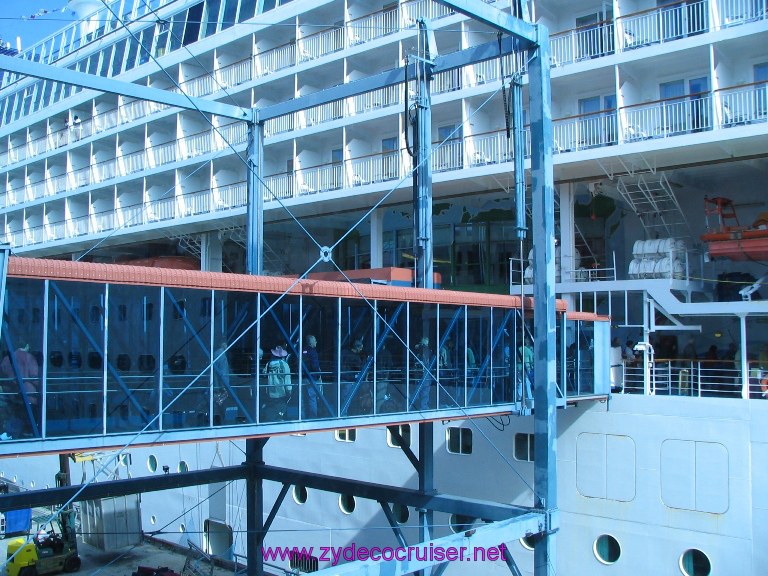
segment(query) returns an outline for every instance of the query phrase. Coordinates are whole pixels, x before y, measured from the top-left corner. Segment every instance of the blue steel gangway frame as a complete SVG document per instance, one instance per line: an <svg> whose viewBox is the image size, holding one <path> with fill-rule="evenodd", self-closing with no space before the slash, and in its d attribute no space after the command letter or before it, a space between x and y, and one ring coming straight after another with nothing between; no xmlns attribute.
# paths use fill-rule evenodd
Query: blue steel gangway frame
<svg viewBox="0 0 768 576"><path fill-rule="evenodd" d="M247 231L248 235L248 270L252 273L262 272L263 220L263 192L261 186L260 170L263 153L263 122L267 119L386 86L401 84L421 66L420 78L427 78L433 74L521 50L528 53L532 155L531 168L533 242L537 249L534 254L535 337L534 352L534 402L545 409L535 410L535 512L544 516L545 521L535 546L535 575L539 576L553 574L556 567L554 535L559 526L556 489L557 481L555 450L556 401L554 231L551 102L549 75L550 58L547 29L540 24L533 24L500 11L479 0L436 0L441 4L508 35L497 44L491 43L431 60L431 54L414 64L362 80L346 84L266 108L250 110L85 74L62 68L50 67L17 58L0 55L0 68L20 74L52 79L101 91L128 95L186 109L193 109L249 122ZM431 177L417 170L414 178L416 199L420 198L420 222L426 222L425 210L431 197ZM423 150L415 157L423 161L429 140L427 131L429 106L428 87L424 86L420 93L420 107L423 119L416 127L422 134L418 141ZM425 492L431 490L431 464L425 461L420 473L420 486ZM249 560L255 560L254 574L263 572L263 565L255 549L249 546ZM431 231L422 226L418 240L426 250L431 244ZM519 185L516 191L518 207L522 199ZM390 574L408 573L400 567ZM433 278L429 268L422 278ZM514 157L522 158L522 151L517 149ZM514 107L522 107L522 102L514 102ZM422 538L430 532L425 528Z"/></svg>

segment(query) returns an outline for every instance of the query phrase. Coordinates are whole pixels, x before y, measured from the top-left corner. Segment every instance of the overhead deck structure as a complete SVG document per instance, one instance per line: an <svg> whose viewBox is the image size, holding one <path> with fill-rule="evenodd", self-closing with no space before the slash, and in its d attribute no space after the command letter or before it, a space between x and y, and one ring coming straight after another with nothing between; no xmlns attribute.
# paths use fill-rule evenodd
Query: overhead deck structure
<svg viewBox="0 0 768 576"><path fill-rule="evenodd" d="M134 85L95 76L85 75L66 69L45 66L21 59L0 56L0 68L23 75L51 78L100 91L125 94L174 106L239 119L248 119L250 126L250 143L248 153L248 271L257 275L262 269L262 215L264 192L261 187L262 124L266 119L386 86L401 84L411 78L420 78L417 108L413 128L415 137L414 166L415 234L417 265L417 279L421 278L421 286L428 286L432 279L431 260L431 181L428 158L431 152L429 142L429 82L434 73L485 60L497 58L515 51L527 52L529 60L530 114L532 157L531 168L533 240L536 247L534 267L535 296L533 329L535 386L533 402L541 408L535 411L535 489L536 499L532 510L509 521L490 525L477 534L484 544L497 538L500 543L519 535L539 533L543 536L535 541L535 575L552 574L556 563L553 535L558 529L556 488L557 482L555 451L555 418L557 401L556 330L554 246L554 219L551 117L550 113L549 50L547 29L540 25L535 25L500 11L479 0L450 1L438 0L443 4L456 11L473 18L507 35L494 42L441 57L428 50L418 54L414 64L362 80L342 85L264 109L247 110L218 103L185 97L159 90ZM161 386L155 390L157 397L148 402L159 412L147 411L121 376L117 358L111 358L106 337L102 345L82 319L78 319L83 312L81 297L64 289L65 282L54 280L37 280L38 288L44 286L41 312L46 335L50 335L52 320L55 326L60 314L70 316L72 323L71 331L87 339L95 354L84 360L81 356L51 357L46 337L43 341L43 376L47 378L48 366L52 359L80 367L86 361L102 371L101 388L97 385L95 391L106 391L100 404L95 405L95 414L90 413L91 407L86 408L88 416L94 416L102 424L101 437L107 437L109 423L114 423L111 410L115 410L130 419L134 413L140 419L131 426L147 427L146 434L153 425L158 427L149 434L166 435L166 442L172 433L177 441L199 439L216 426L214 381L217 373L216 362L224 353L216 357L212 354L216 308L216 287L208 286L210 296L198 296L196 310L211 310L201 316L210 324L210 341L200 337L198 328L192 320L194 307L186 299L173 293L181 286L158 283L158 312L143 301L141 323L145 327L152 313L177 322L200 350L204 350L203 362L208 362L209 386L204 386L200 392L202 399L209 391L207 420L188 427L188 409L177 419L171 414L169 426L174 432L165 432L164 428L171 402L163 397L166 389ZM443 384L438 381L440 369L434 374L436 353L431 361L420 360L416 368L403 366L399 369L405 373L406 392L403 396L405 408L395 415L362 416L371 420L354 420L354 425L377 424L407 420L428 420L434 417L465 417L474 411L475 394L483 377L468 378L467 356L465 351L464 378L455 382L462 394L447 394L445 398L459 401L444 408L440 406L441 395L439 391ZM371 343L375 345L373 360L366 360L363 369L357 372L351 382L342 379L341 360L342 334L339 328L336 341L337 369L335 377L335 406L329 402L312 375L307 375L310 385L323 401L332 421L327 427L339 427L353 425L349 410L372 368L373 375L374 399L377 384L376 365L377 353L383 345L383 338L392 330L390 322L385 322L385 330L376 330L376 324L380 318L378 311L371 324ZM248 441L245 475L248 483L249 530L248 563L249 574L263 574L263 566L258 547L277 509L273 506L273 511L263 524L263 494L260 483L266 478L257 471L262 464L262 451L265 439L253 439ZM13 373L26 407L27 415L38 450L64 450L75 442L71 438L54 440L48 436L49 413L41 414L42 429L34 427L37 421L34 411L46 406L48 398L45 379L42 402L32 402L34 392L25 388L25 375L20 372L18 362L12 362ZM257 431L247 425L258 425L260 434L278 433L282 431L302 429L303 423L300 409L292 424L262 423L261 404L255 403L256 409L251 411L229 384L227 392L236 402L238 411L232 431L253 437ZM491 311L487 321L490 327L479 358L483 358L480 372L487 372L490 377L487 390L490 395L476 414L488 414L498 409L493 402L492 372L494 354L503 340L498 329L515 318L513 312L505 312L501 322L493 323L493 303L486 306ZM422 424L420 428L421 454L411 459L418 471L420 492L424 495L432 493L432 434L428 424ZM459 319L464 315L464 342L467 342L466 324L469 318L468 307L448 300L449 313L440 325L440 302L434 315L436 337L433 341L443 345L460 324ZM93 312L93 324L102 327L102 335L108 334L109 301L112 291L120 292L102 279L103 293L101 303L101 316L98 308L87 304ZM268 313L274 316L281 296L272 300L257 291L258 327L256 341L258 346L263 315L260 307L263 302ZM524 180L522 176L522 162L516 162L517 208L523 210ZM402 564L385 568L387 574L404 574L440 563L432 562L425 565L411 566ZM431 539L431 511L425 510L421 515L421 538L424 543ZM178 402L188 392L194 389L205 370L184 385L174 397ZM518 79L512 94L517 94L513 118L521 119L520 83ZM522 159L524 155L522 138L515 138L515 158ZM15 350L12 330L2 330L9 350ZM112 404L109 397L110 381L116 386L119 402ZM320 247L320 259L327 261L333 259L329 247ZM118 318L127 313L118 301L112 313ZM510 365L506 375L509 390L515 388L510 381L516 370ZM424 36L423 46L429 45L426 22L418 25ZM301 312L299 327L303 325L303 304L306 294L299 296L298 308ZM151 368L160 374L160 382L164 381L165 365L156 365ZM466 515L476 518L486 518L481 511L470 506L473 510ZM283 329L286 344L292 342L295 335ZM303 485L310 486L311 475L302 472ZM507 409L514 409L514 399L504 396ZM177 357L178 366L168 365L168 371L179 370L183 362ZM278 282L274 294L286 291L287 287ZM507 553L507 562L514 573L518 570ZM336 295L338 310L343 306L343 295ZM401 307L390 312L398 318L403 311ZM411 340L405 338L406 358ZM229 318L238 318L238 323L246 320L234 313ZM381 492L374 491L381 501L387 500ZM413 391L407 386L412 380L417 383ZM343 573L350 573L360 567L351 566ZM418 324L422 333L427 323L422 321ZM282 325L279 318L271 318L276 325ZM525 316L522 312L518 322L525 323ZM307 287L304 283L296 283L301 290ZM184 431L187 427L196 429L194 433ZM517 14L523 14L522 6L518 5ZM405 315L406 319L411 317L410 308ZM414 378L410 373L414 372L422 374ZM430 305L432 296L422 306ZM246 418L244 423L238 422L237 418ZM375 413L375 400L370 409ZM522 236L526 232L521 228L518 232ZM291 481L283 479L284 487ZM246 331L241 331L237 337L242 337ZM256 386L257 400L260 387ZM373 568L383 570L380 564ZM0 496L0 509L4 505ZM234 334L227 332L225 336L230 337ZM424 410L434 410L430 415ZM165 354L158 355L165 361ZM337 566L333 573L340 573ZM144 363L152 363L146 357ZM485 539L490 532L490 540ZM280 493L285 495L287 488ZM516 130L518 136L523 132Z"/></svg>

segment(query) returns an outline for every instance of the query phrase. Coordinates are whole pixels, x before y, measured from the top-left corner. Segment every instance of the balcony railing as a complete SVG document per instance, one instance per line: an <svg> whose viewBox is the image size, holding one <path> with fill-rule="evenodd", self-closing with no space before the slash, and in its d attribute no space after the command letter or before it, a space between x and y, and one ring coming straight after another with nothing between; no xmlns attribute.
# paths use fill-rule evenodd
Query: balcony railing
<svg viewBox="0 0 768 576"><path fill-rule="evenodd" d="M719 90L716 94L716 100L719 99L720 103L719 120L718 125L723 128L768 121L768 82L763 82L743 86Z"/></svg>
<svg viewBox="0 0 768 576"><path fill-rule="evenodd" d="M674 4L666 4L653 9L627 15L617 19L619 34L619 44L622 50L628 50L650 45L664 43L703 33L709 30L710 14L710 5L709 0L704 0L696 2L682 2Z"/></svg>
<svg viewBox="0 0 768 576"><path fill-rule="evenodd" d="M615 23L608 21L555 34L551 37L553 64L559 66L585 59L605 56L614 52L616 45L621 51L666 42L706 32L710 25L710 11L715 26L720 28L768 18L768 0L717 0L710 5L710 0L668 5L620 17ZM412 27L417 17L439 18L451 14L450 10L428 0L418 0L405 3L398 9L384 10L347 23L345 27L337 27L305 37L296 44L283 45L216 70L216 83L210 74L185 81L177 92L182 91L195 97L207 96L222 88L236 86L252 79L293 65L309 58L316 58L343 49L345 38L348 44L367 42L387 34ZM134 101L119 108L98 114L84 121L76 128L62 129L0 154L0 168L72 143L167 108L158 104ZM470 86L498 79L499 67L496 61L474 65L474 73L463 74ZM462 87L462 74L445 73L435 78L434 93L448 92ZM295 129L295 119L284 119L267 132L272 135ZM507 57L505 72L524 71L524 65ZM382 106L399 103L402 96L380 100ZM355 111L361 111L356 102ZM362 109L375 109L374 105Z"/></svg>
<svg viewBox="0 0 768 576"><path fill-rule="evenodd" d="M639 105L635 105L624 108L625 128L623 137L625 142L654 138L660 138L713 129L712 110L712 96L708 93L701 93L682 97L656 101Z"/></svg>
<svg viewBox="0 0 768 576"><path fill-rule="evenodd" d="M606 21L556 34L551 37L552 66L560 66L587 59L602 57L614 53L614 22Z"/></svg>

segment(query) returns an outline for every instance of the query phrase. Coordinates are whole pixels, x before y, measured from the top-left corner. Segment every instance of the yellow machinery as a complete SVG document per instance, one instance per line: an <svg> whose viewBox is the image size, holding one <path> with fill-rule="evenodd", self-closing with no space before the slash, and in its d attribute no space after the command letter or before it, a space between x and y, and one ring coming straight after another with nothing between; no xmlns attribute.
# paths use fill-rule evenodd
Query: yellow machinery
<svg viewBox="0 0 768 576"><path fill-rule="evenodd" d="M17 538L9 542L7 548L7 556L9 560L6 566L7 576L33 576L65 572L74 572L80 569L81 560L78 554L74 518L75 512L71 509L61 511L57 520L52 522L48 531L41 530L30 540L23 538Z"/></svg>

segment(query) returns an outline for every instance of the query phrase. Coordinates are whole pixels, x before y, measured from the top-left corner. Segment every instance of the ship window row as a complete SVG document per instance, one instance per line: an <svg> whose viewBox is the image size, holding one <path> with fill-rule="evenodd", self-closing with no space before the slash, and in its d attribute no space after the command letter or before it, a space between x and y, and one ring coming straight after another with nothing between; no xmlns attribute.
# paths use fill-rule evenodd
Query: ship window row
<svg viewBox="0 0 768 576"><path fill-rule="evenodd" d="M530 389L522 385L516 354L523 330L530 332L530 326L521 319L520 310L401 302L375 302L375 312L366 302L348 299L203 290L29 280L8 278L6 302L8 313L3 327L5 355L0 366L3 405L13 407L4 428L11 437L60 437L148 430L179 430L217 426L306 421L514 404L530 397ZM591 394L595 387L594 351L589 349L590 362L583 358L578 382L561 379L562 394ZM566 340L583 341L586 356L587 337L599 326L605 332L608 324L560 319ZM446 438L452 452L471 453L471 429L458 429ZM44 308L48 313L41 324L16 323L17 308ZM337 430L337 440L351 442L357 437L355 428ZM111 322L124 304L131 322ZM210 305L209 315L201 317L197 312L206 300ZM101 311L99 324L92 323L94 305ZM567 352L564 345L558 349L560 359Z"/></svg>
<svg viewBox="0 0 768 576"><path fill-rule="evenodd" d="M717 2L680 3L620 16L614 20L611 12L575 18L575 28L551 36L552 64L558 66L676 40L709 31L766 18L765 8L750 0L721 0ZM228 62L208 75L183 80L184 91L194 96L201 96L282 70L401 30L412 29L418 17L440 18L452 13L434 2L410 2L371 14L363 15L343 24L344 14L340 12L341 24L319 32L312 26L297 25L297 38L277 46L268 39L251 49L256 53L250 58L233 63ZM157 58L252 17L254 13L254 0L208 0L133 33L133 37L124 39L82 59L71 67L77 70L103 76L115 76L148 62L151 55ZM5 125L79 92L80 88L39 80L6 99L0 118ZM46 41L25 55L36 61L52 62L67 53L66 32ZM492 80L493 69L480 65L474 75L476 85ZM6 73L3 77L3 87L19 79L17 74ZM68 30L89 29L90 23L72 25ZM113 26L113 16L104 28ZM90 37L103 27L85 34ZM266 4L264 12L275 6Z"/></svg>

